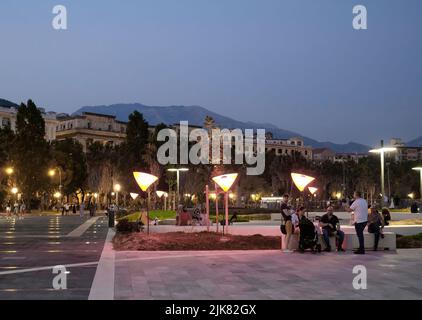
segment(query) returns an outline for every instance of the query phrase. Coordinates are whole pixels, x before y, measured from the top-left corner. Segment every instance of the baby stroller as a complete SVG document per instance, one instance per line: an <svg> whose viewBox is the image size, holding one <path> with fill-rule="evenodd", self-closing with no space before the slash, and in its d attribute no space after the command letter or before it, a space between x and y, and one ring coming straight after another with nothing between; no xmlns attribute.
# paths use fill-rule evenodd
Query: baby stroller
<svg viewBox="0 0 422 320"><path fill-rule="evenodd" d="M306 218L302 218L299 224L300 233L299 244L299 252L303 252L307 249L312 249L310 250L314 253L318 252L319 254L321 251L321 246L319 243L318 234L313 223L309 220Z"/></svg>

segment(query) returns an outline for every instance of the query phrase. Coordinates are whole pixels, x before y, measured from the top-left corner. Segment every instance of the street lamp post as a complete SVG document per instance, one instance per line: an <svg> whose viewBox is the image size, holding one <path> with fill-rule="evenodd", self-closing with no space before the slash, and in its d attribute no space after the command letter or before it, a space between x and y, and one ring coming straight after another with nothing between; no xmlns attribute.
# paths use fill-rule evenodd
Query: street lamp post
<svg viewBox="0 0 422 320"><path fill-rule="evenodd" d="M422 201L422 166L417 167L413 168L413 170L421 172L420 173L420 198Z"/></svg>
<svg viewBox="0 0 422 320"><path fill-rule="evenodd" d="M380 204L384 205L385 203L385 153L397 151L397 148L391 147L386 147L384 146L384 142L385 141L381 140L381 147L377 149L373 149L369 152L374 153L380 154L381 172L381 189L382 203Z"/></svg>
<svg viewBox="0 0 422 320"><path fill-rule="evenodd" d="M147 192L149 187L155 182L159 179L157 177L153 175L141 172L134 172L133 174L136 181L139 186L143 192ZM147 233L149 236L149 197L149 193L148 191L147 211Z"/></svg>
<svg viewBox="0 0 422 320"><path fill-rule="evenodd" d="M228 201L229 197L228 193L230 189L237 178L238 176L237 172L232 174L228 174L215 177L212 180L224 191L225 199L225 222L223 230L223 235L224 233L224 229L228 234L228 230L229 226L228 227L229 221L228 217L229 215L229 203Z"/></svg>
<svg viewBox="0 0 422 320"><path fill-rule="evenodd" d="M49 170L49 172L48 173L50 177L54 177L57 169L59 175L59 187L60 199L60 203L64 202L62 200L62 172L60 167L56 167L56 168Z"/></svg>
<svg viewBox="0 0 422 320"><path fill-rule="evenodd" d="M121 190L121 185L117 183L117 184L114 185L113 189L116 195L116 204L118 208L119 202L119 198L118 200L119 193Z"/></svg>
<svg viewBox="0 0 422 320"><path fill-rule="evenodd" d="M177 174L177 203L179 206L180 200L180 172L186 172L190 170L187 168L171 168L167 170L170 172L176 172Z"/></svg>

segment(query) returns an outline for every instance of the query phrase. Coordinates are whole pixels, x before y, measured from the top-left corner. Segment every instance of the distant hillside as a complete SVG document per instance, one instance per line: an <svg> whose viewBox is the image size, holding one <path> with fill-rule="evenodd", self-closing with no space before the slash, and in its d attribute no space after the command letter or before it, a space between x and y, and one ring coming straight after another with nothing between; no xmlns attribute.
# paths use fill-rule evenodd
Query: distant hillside
<svg viewBox="0 0 422 320"><path fill-rule="evenodd" d="M221 115L199 106L148 106L137 103L132 104L117 104L106 106L87 106L79 109L73 114L80 114L83 112L91 112L116 116L119 121L127 121L130 114L136 110L143 114L145 118L151 125L155 125L159 123L172 124L178 123L182 120L187 121L193 125L202 126L206 115L213 117L216 123L225 128L255 129L262 128L273 133L274 137L280 138L303 137L306 144L317 148L327 147L337 152L352 152L363 153L368 152L369 147L361 144L351 142L347 144L337 144L329 142L319 142L311 138L305 137L298 133L282 129L272 124L261 124L253 122L243 122L227 117Z"/></svg>
<svg viewBox="0 0 422 320"><path fill-rule="evenodd" d="M413 147L422 147L422 136L419 137L408 142L407 145Z"/></svg>
<svg viewBox="0 0 422 320"><path fill-rule="evenodd" d="M6 108L14 107L18 107L18 105L10 101L4 99L0 99L0 106L3 107L8 107Z"/></svg>

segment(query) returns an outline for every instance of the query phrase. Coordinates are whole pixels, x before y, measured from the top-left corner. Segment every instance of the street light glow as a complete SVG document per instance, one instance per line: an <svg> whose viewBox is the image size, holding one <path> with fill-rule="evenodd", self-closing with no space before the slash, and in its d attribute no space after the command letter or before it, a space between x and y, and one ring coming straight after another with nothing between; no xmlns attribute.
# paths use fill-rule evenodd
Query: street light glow
<svg viewBox="0 0 422 320"><path fill-rule="evenodd" d="M238 176L237 172L232 174L229 174L218 176L211 179L225 192L227 192L231 187L237 178Z"/></svg>
<svg viewBox="0 0 422 320"><path fill-rule="evenodd" d="M51 177L55 176L55 171L56 170L52 169L48 171L48 175Z"/></svg>
<svg viewBox="0 0 422 320"><path fill-rule="evenodd" d="M8 175L12 175L14 173L14 169L11 167L9 167L5 169L6 174Z"/></svg>
<svg viewBox="0 0 422 320"><path fill-rule="evenodd" d="M60 192L56 192L54 195L55 198L58 199L61 197L61 193Z"/></svg>
<svg viewBox="0 0 422 320"><path fill-rule="evenodd" d="M393 147L384 147L376 149L372 149L368 152L372 153L376 153L380 154L378 153L392 152L397 151L397 148Z"/></svg>
<svg viewBox="0 0 422 320"><path fill-rule="evenodd" d="M313 195L318 191L318 188L314 187L308 187L309 192Z"/></svg>
<svg viewBox="0 0 422 320"><path fill-rule="evenodd" d="M120 192L121 190L121 185L117 183L117 184L114 185L114 191L116 192Z"/></svg>
<svg viewBox="0 0 422 320"><path fill-rule="evenodd" d="M19 191L18 188L14 187L11 189L12 194L16 195Z"/></svg>
<svg viewBox="0 0 422 320"><path fill-rule="evenodd" d="M163 191L156 191L157 196L160 198L164 197L163 196L167 198L168 197L168 193Z"/></svg>
<svg viewBox="0 0 422 320"><path fill-rule="evenodd" d="M177 172L177 171L181 172L185 172L189 171L189 168L171 168L166 171L173 172Z"/></svg>
<svg viewBox="0 0 422 320"><path fill-rule="evenodd" d="M136 200L139 196L139 194L137 193L130 193L131 198L134 200Z"/></svg>
<svg viewBox="0 0 422 320"><path fill-rule="evenodd" d="M158 177L157 177L153 175L141 172L134 172L133 174L136 181L142 191L146 192L151 185L158 180Z"/></svg>
<svg viewBox="0 0 422 320"><path fill-rule="evenodd" d="M310 176L305 175L296 173L291 173L291 177L292 177L294 183L301 193L302 192L303 192L308 185L313 181L315 180L315 178Z"/></svg>

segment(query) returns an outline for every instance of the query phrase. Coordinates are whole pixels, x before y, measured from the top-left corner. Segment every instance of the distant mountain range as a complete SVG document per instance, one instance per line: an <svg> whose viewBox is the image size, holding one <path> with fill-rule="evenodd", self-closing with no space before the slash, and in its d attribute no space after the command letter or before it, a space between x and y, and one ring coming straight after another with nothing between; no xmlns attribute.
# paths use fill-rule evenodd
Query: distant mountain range
<svg viewBox="0 0 422 320"><path fill-rule="evenodd" d="M321 142L294 132L282 129L272 124L268 123L242 122L219 114L200 106L148 106L137 103L131 104L120 104L93 106L86 106L77 110L74 115L84 112L90 112L115 116L119 121L127 121L130 114L136 110L143 114L146 120L152 125L164 123L168 125L178 123L182 120L187 121L193 125L202 126L206 116L211 116L219 126L226 128L255 129L266 129L267 132L271 132L275 138L281 138L302 137L305 143L315 148L329 148L336 152L355 153L366 153L371 147L353 142L345 144L338 144L330 142ZM4 99L0 99L0 106L7 107L19 107L16 103ZM409 146L422 146L422 136L406 143Z"/></svg>
<svg viewBox="0 0 422 320"><path fill-rule="evenodd" d="M190 124L195 125L202 126L206 115L211 116L219 126L230 129L234 128L247 129L266 129L267 132L271 132L275 138L281 138L302 137L305 143L315 148L329 148L337 152L367 153L370 147L360 144L352 142L345 144L338 144L330 142L320 142L308 137L305 137L298 133L282 129L272 124L266 123L244 122L223 116L200 106L148 106L137 103L133 104L117 104L106 106L86 106L79 109L73 114L80 114L83 112L90 112L115 116L119 121L127 121L130 114L136 110L143 114L145 118L151 125L155 125L159 123L172 124L178 123L182 120L189 121Z"/></svg>
<svg viewBox="0 0 422 320"><path fill-rule="evenodd" d="M12 107L16 107L17 109L18 105L10 101L4 99L0 99L0 107L6 107L8 108Z"/></svg>
<svg viewBox="0 0 422 320"><path fill-rule="evenodd" d="M406 145L413 147L418 147L422 146L422 136L421 136L417 138L408 142Z"/></svg>

